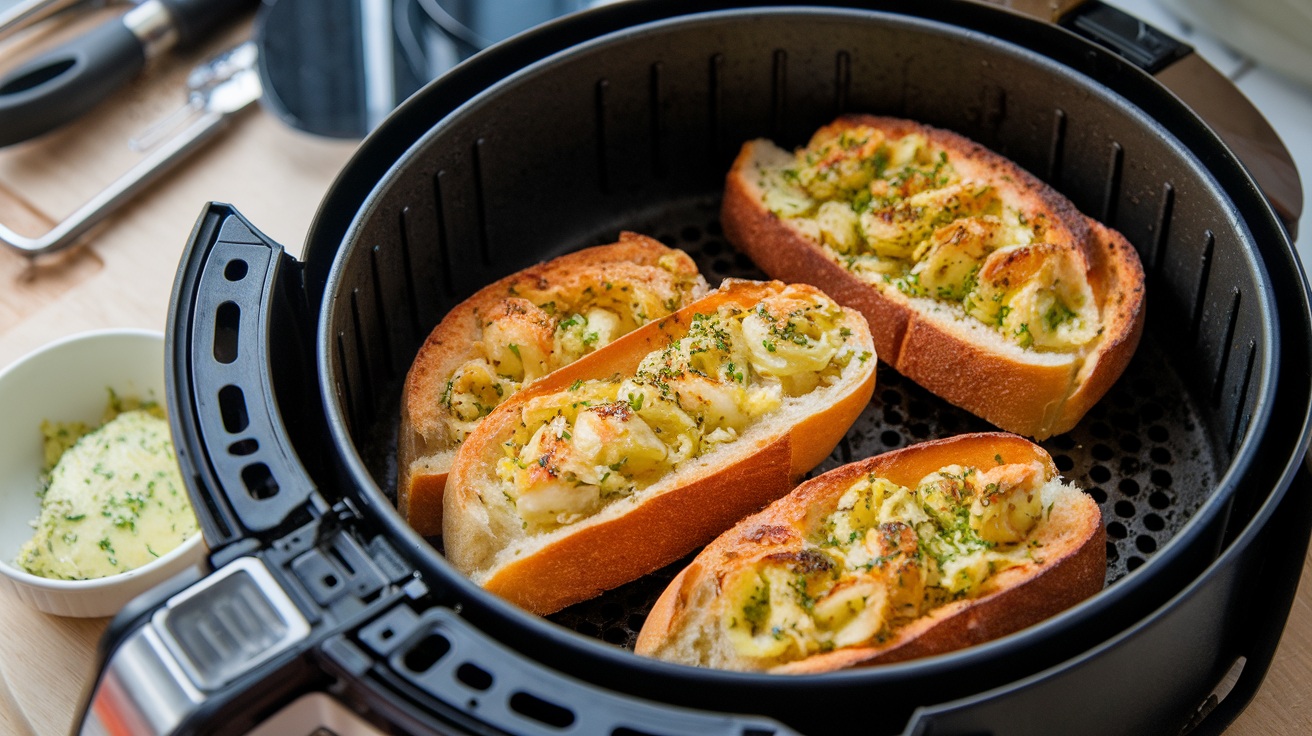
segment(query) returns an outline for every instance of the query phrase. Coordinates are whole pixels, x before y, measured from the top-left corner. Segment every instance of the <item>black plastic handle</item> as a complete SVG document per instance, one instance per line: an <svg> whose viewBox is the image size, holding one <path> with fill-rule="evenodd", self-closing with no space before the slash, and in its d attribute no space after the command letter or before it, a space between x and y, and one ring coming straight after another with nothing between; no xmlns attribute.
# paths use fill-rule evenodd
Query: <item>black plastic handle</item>
<svg viewBox="0 0 1312 736"><path fill-rule="evenodd" d="M86 113L139 73L144 66L145 52L141 41L119 18L115 18L24 64L0 81L0 147L11 145L50 131Z"/></svg>
<svg viewBox="0 0 1312 736"><path fill-rule="evenodd" d="M174 287L168 325L170 352L167 357L166 392L177 456L207 543L213 552L248 538L266 539L279 534L287 525L302 523L307 509L327 507L289 439L289 423L302 423L304 433L323 423L297 397L306 391L278 392L274 384L280 378L304 382L314 369L303 362L310 351L298 262L228 205L210 203L201 214L182 259Z"/></svg>

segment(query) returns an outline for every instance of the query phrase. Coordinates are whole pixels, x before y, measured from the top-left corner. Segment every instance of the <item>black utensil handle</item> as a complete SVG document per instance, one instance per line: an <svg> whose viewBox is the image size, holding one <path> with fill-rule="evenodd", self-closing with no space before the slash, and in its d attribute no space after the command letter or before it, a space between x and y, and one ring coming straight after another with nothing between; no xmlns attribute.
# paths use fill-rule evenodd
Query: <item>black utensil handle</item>
<svg viewBox="0 0 1312 736"><path fill-rule="evenodd" d="M0 146L7 146L50 131L86 113L141 71L145 61L145 54L141 41L119 18L98 25L86 33L24 64L0 81Z"/></svg>
<svg viewBox="0 0 1312 736"><path fill-rule="evenodd" d="M199 41L219 27L229 22L242 13L253 8L260 0L156 0L168 9L177 35L176 44L181 48L185 48Z"/></svg>
<svg viewBox="0 0 1312 736"><path fill-rule="evenodd" d="M231 206L211 203L202 212L183 256L174 287L167 330L171 342L166 361L166 394L177 456L207 543L216 552L235 542L253 537L268 539L303 521L310 508L321 512L325 504L291 443L288 421L305 433L324 425L297 397L274 387L279 378L303 382L313 375L313 367L303 365L311 351L308 341L309 328L300 287L300 266L280 245L263 235Z"/></svg>

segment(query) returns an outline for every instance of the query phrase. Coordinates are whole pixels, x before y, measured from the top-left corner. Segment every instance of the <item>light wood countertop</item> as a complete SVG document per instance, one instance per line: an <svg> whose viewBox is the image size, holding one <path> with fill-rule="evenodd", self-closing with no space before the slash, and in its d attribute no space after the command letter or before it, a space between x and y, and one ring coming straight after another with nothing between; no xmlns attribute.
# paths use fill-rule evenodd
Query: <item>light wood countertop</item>
<svg viewBox="0 0 1312 736"><path fill-rule="evenodd" d="M179 257L202 206L211 200L233 203L257 226L296 253L323 193L354 150L353 143L318 139L288 129L262 110L251 108L217 140L128 206L82 248L34 268L13 251L0 251L0 367L45 343L70 334L103 327L164 328L170 292ZM0 152L0 221L33 234L82 203L136 160L125 141L182 103L182 80L190 66L224 45L220 43L142 79L91 117L42 139ZM30 610L14 598L0 593L0 619L6 628L0 639L0 733L41 735L67 733L84 689L92 677L97 641L108 621L57 618ZM1228 733L1240 735L1312 733L1312 559L1304 563L1302 585L1273 667L1255 700Z"/></svg>

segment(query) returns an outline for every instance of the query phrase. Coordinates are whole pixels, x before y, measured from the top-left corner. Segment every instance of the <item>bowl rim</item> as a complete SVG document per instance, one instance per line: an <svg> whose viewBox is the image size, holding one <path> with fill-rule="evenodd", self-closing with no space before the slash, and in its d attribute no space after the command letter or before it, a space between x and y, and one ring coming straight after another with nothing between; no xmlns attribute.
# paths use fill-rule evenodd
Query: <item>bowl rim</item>
<svg viewBox="0 0 1312 736"><path fill-rule="evenodd" d="M11 560L0 555L0 572L16 582L32 587L55 591L85 591L130 584L133 580L165 570L180 558L192 556L201 545L204 536L199 529L168 552L140 567L97 578L74 580L47 578L30 573L16 566ZM109 327L82 331L60 337L35 348L0 369L0 384L28 364L75 343L118 338L155 338L164 350L167 340L162 330L136 327Z"/></svg>
<svg viewBox="0 0 1312 736"><path fill-rule="evenodd" d="M177 559L192 554L201 544L203 536L199 530L172 550L142 566L103 577L75 580L47 578L32 574L15 566L8 560L0 559L0 571L13 580L32 587L55 591L86 591L126 584L137 578L149 575L166 568Z"/></svg>

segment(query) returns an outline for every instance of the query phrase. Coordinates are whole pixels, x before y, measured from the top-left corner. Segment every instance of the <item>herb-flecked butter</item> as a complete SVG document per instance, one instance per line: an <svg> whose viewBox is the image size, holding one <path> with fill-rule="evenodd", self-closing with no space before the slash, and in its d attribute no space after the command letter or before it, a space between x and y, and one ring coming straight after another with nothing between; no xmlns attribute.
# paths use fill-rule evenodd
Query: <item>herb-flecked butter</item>
<svg viewBox="0 0 1312 736"><path fill-rule="evenodd" d="M100 578L138 568L174 549L198 530L179 472L166 421L141 410L123 412L64 451L51 471L34 537L21 548L16 565L30 573L48 578L73 580Z"/></svg>

